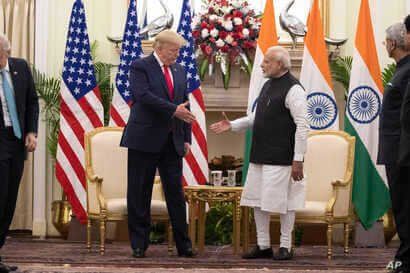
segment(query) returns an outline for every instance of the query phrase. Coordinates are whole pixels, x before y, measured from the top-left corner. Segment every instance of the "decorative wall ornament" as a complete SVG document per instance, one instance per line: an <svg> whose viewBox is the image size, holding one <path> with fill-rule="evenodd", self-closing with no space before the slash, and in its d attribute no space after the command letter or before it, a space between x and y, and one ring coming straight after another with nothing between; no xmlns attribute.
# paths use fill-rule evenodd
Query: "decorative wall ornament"
<svg viewBox="0 0 410 273"><path fill-rule="evenodd" d="M154 37L163 30L172 28L174 17L167 5L164 2L164 0L159 0L161 6L164 11L164 14L156 18L149 23L139 31L140 36L143 36L148 34L149 37ZM122 43L123 36L114 36L116 37L111 36L107 36L107 39L111 42L116 44L116 48L119 48L119 44Z"/></svg>
<svg viewBox="0 0 410 273"><path fill-rule="evenodd" d="M280 25L290 36L292 40L292 44L294 49L296 46L298 37L304 37L308 31L305 23L301 20L295 16L289 13L290 8L294 5L295 0L291 0L285 7L281 12L279 16L279 21ZM346 43L347 39L337 39L325 37L326 44L331 45L338 47Z"/></svg>

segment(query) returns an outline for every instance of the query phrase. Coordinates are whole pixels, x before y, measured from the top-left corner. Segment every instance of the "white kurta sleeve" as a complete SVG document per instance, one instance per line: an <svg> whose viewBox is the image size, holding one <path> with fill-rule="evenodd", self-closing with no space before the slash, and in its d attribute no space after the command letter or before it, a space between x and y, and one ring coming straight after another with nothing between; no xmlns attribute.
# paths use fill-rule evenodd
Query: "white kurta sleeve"
<svg viewBox="0 0 410 273"><path fill-rule="evenodd" d="M231 130L234 132L242 132L249 128L250 128L253 126L255 115L254 111L253 113L252 113L248 115L237 119L230 122L231 124Z"/></svg>
<svg viewBox="0 0 410 273"><path fill-rule="evenodd" d="M307 117L307 102L306 93L302 87L299 84L292 86L287 95L285 101L285 105L290 111L292 117L296 125L295 139L294 156L294 161L303 161L306 150L307 142L307 136L309 131L309 127Z"/></svg>

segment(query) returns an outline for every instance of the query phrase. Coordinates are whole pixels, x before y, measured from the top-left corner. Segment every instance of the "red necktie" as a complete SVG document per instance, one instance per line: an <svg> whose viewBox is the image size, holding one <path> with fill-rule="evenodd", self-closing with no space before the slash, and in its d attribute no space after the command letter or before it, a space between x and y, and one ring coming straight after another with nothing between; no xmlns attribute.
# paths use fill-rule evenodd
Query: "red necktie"
<svg viewBox="0 0 410 273"><path fill-rule="evenodd" d="M174 89L173 84L171 78L171 77L168 66L165 66L164 64L164 75L166 83L168 88L169 94L171 101L173 101L174 97Z"/></svg>

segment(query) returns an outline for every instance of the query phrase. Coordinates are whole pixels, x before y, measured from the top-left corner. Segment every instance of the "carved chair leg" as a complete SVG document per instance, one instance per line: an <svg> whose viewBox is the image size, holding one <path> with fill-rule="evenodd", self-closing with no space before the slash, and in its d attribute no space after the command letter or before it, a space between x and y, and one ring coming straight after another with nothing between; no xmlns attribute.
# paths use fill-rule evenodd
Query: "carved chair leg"
<svg viewBox="0 0 410 273"><path fill-rule="evenodd" d="M91 251L91 221L88 217L87 224L87 236L86 247L88 252L90 253Z"/></svg>
<svg viewBox="0 0 410 273"><path fill-rule="evenodd" d="M349 239L350 227L349 223L345 223L344 226L344 253L347 254L349 253Z"/></svg>
<svg viewBox="0 0 410 273"><path fill-rule="evenodd" d="M172 255L173 251L173 235L172 226L169 220L167 223L168 242L168 254L171 255Z"/></svg>
<svg viewBox="0 0 410 273"><path fill-rule="evenodd" d="M104 255L105 253L105 242L106 224L106 219L105 215L102 215L100 219L100 255Z"/></svg>
<svg viewBox="0 0 410 273"><path fill-rule="evenodd" d="M332 241L333 231L333 227L331 223L328 224L327 235L327 240L328 248L327 255L329 260L332 259Z"/></svg>

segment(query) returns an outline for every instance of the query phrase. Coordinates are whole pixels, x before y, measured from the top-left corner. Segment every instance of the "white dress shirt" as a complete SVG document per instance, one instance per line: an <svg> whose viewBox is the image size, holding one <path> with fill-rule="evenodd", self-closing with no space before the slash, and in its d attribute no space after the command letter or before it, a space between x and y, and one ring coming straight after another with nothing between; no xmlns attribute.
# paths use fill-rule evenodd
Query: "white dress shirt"
<svg viewBox="0 0 410 273"><path fill-rule="evenodd" d="M285 107L289 110L292 117L296 125L295 139L294 156L294 161L303 161L304 155L306 151L307 141L307 136L309 131L309 127L307 117L307 106L306 93L300 85L297 84L292 86L287 95L285 99ZM232 121L231 120L231 125L232 131L237 132L244 131L249 128L253 126L256 110L249 115Z"/></svg>
<svg viewBox="0 0 410 273"><path fill-rule="evenodd" d="M164 75L164 65L163 63L160 59L157 53L156 54L155 50L153 54L156 59L160 65L161 68ZM172 84L174 86L173 76L170 66L168 66L168 72L169 72Z"/></svg>
<svg viewBox="0 0 410 273"><path fill-rule="evenodd" d="M5 127L11 127L12 125L6 100L3 88L3 78L0 73L0 97L1 105L3 113L4 123ZM13 87L12 82L11 80L9 67L8 62L4 68L0 70L1 73L3 69L6 71L6 81L7 79L12 89Z"/></svg>

